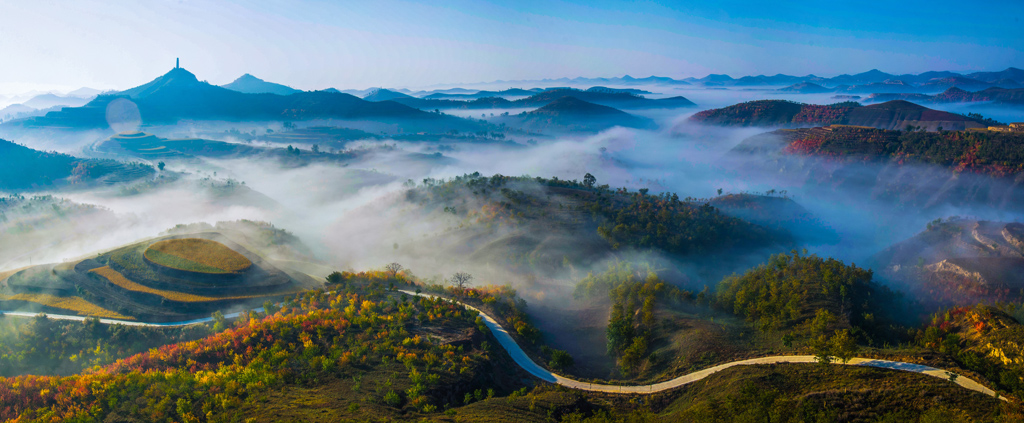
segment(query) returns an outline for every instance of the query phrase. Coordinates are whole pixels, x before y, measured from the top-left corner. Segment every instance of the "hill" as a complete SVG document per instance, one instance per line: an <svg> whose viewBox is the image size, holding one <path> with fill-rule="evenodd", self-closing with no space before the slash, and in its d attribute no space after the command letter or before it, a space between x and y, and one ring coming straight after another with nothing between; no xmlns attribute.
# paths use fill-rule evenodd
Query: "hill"
<svg viewBox="0 0 1024 423"><path fill-rule="evenodd" d="M857 161L876 161L899 163L919 163L936 165L952 170L1003 177L1024 172L1024 150L1020 147L1024 134L986 131L948 131L936 132L884 130L867 127L835 125L829 127L782 130L744 140L733 151L748 153L770 153L788 155L810 155Z"/></svg>
<svg viewBox="0 0 1024 423"><path fill-rule="evenodd" d="M769 230L781 234L790 234L797 238L817 243L821 242L832 243L838 242L838 237L835 231L791 198L786 197L784 193L777 193L773 190L770 194L762 195L745 193L741 194L728 194L715 197L709 200L709 204L719 209L724 213L764 227Z"/></svg>
<svg viewBox="0 0 1024 423"><path fill-rule="evenodd" d="M34 97L22 103L24 105L36 109L46 109L58 106L75 107L79 107L86 104L94 96L88 97L64 96L64 97L53 94L43 94Z"/></svg>
<svg viewBox="0 0 1024 423"><path fill-rule="evenodd" d="M934 315L931 324L922 330L918 330L915 339L918 344L926 348L948 355L960 365L983 376L992 382L1000 390L1016 396L1024 395L1024 350L1019 342L1024 333L1024 326L1020 322L1020 309L1014 305L996 307L977 304L959 307L954 307Z"/></svg>
<svg viewBox="0 0 1024 423"><path fill-rule="evenodd" d="M825 93L835 91L832 89L826 88L816 84L808 82L804 82L802 83L794 84L780 89L777 91L784 92L789 92L809 94Z"/></svg>
<svg viewBox="0 0 1024 423"><path fill-rule="evenodd" d="M246 94L199 81L193 74L182 68L176 68L146 84L114 94L99 96L81 108L65 108L60 111L49 113L45 116L21 121L22 126L37 127L107 128L107 106L116 101L129 101L136 106L144 124L172 124L182 119L243 121L248 120L301 120L322 118L355 119L397 123L411 130L424 130L421 128L471 130L481 125L468 120L420 111L394 102L369 102L348 94L323 91L294 93L286 96L271 94Z"/></svg>
<svg viewBox="0 0 1024 423"><path fill-rule="evenodd" d="M692 107L696 105L682 96L659 99L648 99L640 95L622 91L592 90L585 91L567 88L548 90L523 99L511 102L510 107L540 107L565 97L573 97L586 102L611 107L625 109L647 109Z"/></svg>
<svg viewBox="0 0 1024 423"><path fill-rule="evenodd" d="M221 86L227 89L243 93L252 94L270 93L284 96L300 92L302 91L284 85L265 81L248 73L241 76L232 82Z"/></svg>
<svg viewBox="0 0 1024 423"><path fill-rule="evenodd" d="M921 126L933 131L941 126L945 129L956 130L988 126L979 119L930 109L907 101L895 100L875 105L863 106L855 102L848 102L825 105L805 104L782 100L757 100L717 109L704 110L690 117L691 121L707 124L730 126L773 126L792 127L833 125L837 124L863 126L885 129L903 129L908 125L916 127Z"/></svg>
<svg viewBox="0 0 1024 423"><path fill-rule="evenodd" d="M939 103L956 103L991 102L1000 105L1012 105L1017 106L1024 105L1024 88L1017 88L1013 89L994 87L972 92L956 87L952 87L937 95L913 94L875 94L869 97L869 101L885 101L897 99Z"/></svg>
<svg viewBox="0 0 1024 423"><path fill-rule="evenodd" d="M85 186L100 184L112 184L133 181L154 176L155 170L150 166L137 163L128 163L105 159L83 159L60 153L39 151L4 140L0 140L0 190L20 190L45 189L79 184Z"/></svg>
<svg viewBox="0 0 1024 423"><path fill-rule="evenodd" d="M762 227L727 215L702 201L665 194L656 195L576 181L495 175L488 177L475 173L441 181L430 179L391 200L365 206L352 212L352 218L368 219L369 226L358 230L341 227L335 247L350 254L353 261L390 253L412 266L431 266L446 257L466 257L467 267L499 279L510 273L539 277L537 283L525 288L532 292L557 291L561 288L549 285L550 276L567 273L567 262L576 268L585 269L614 257L648 253L680 260L694 260L698 257L716 256L715 266L702 266L703 260L693 266L714 280L746 263L746 254L756 255L774 246L789 246L793 240L789 235L770 232ZM390 245L356 249L341 240L367 231L397 234L397 250ZM444 231L424 231L424 227L450 228Z"/></svg>
<svg viewBox="0 0 1024 423"><path fill-rule="evenodd" d="M371 91L370 93L363 97L364 100L369 101L376 102L392 100L403 98L415 98L411 96L403 93L402 93L381 88Z"/></svg>
<svg viewBox="0 0 1024 423"><path fill-rule="evenodd" d="M875 336L880 336L902 311L898 307L903 300L895 293L874 281L872 271L846 264L834 259L794 253L775 255L766 263L749 270L743 274L724 278L719 285L715 300L720 308L742 316L763 330L785 328L796 328L812 337L831 333L833 329L858 328ZM874 314L874 318L866 318L867 314Z"/></svg>
<svg viewBox="0 0 1024 423"><path fill-rule="evenodd" d="M1012 67L1010 67L1002 71L996 72L977 72L965 75L966 77L987 82L996 82L1002 80L1012 80L1020 83L1024 83L1024 70Z"/></svg>
<svg viewBox="0 0 1024 423"><path fill-rule="evenodd" d="M930 223L925 231L911 238L893 245L875 255L872 259L881 275L897 286L929 304L945 306L976 304L980 302L992 303L997 301L1010 302L1023 301L1024 297L1021 293L1024 286L1024 224L995 222L953 218Z"/></svg>
<svg viewBox="0 0 1024 423"><path fill-rule="evenodd" d="M507 118L505 123L511 126L543 131L550 130L578 131L595 132L617 126L646 129L654 127L653 121L626 113L620 110L587 102L573 97L562 97L538 109Z"/></svg>
<svg viewBox="0 0 1024 423"><path fill-rule="evenodd" d="M440 92L429 94L421 98L426 99L440 99L467 100L484 98L489 97L498 97L502 98L513 97L527 97L536 94L540 89L529 90L516 88L509 88L509 89L498 91L492 91L484 90L473 93L462 93Z"/></svg>
<svg viewBox="0 0 1024 423"><path fill-rule="evenodd" d="M633 92L628 90L614 90L598 87L599 89L580 90L571 88L556 88L548 89L538 93L529 92L530 96L512 101L499 96L477 98L469 101L451 99L451 97L415 98L398 98L393 101L413 107L427 110L436 109L481 109L504 108L538 108L565 97L573 97L591 103L621 109L663 109L691 107L696 105L684 97L678 96L659 99L649 99Z"/></svg>
<svg viewBox="0 0 1024 423"><path fill-rule="evenodd" d="M270 260L253 252L250 248L267 248L260 245L243 246L234 240L251 240L239 232L226 227L219 231L208 231L164 236L134 244L79 261L30 267L7 276L0 304L7 310L28 310L109 318L134 319L153 322L178 321L207 316L218 310L226 311L259 305L267 299L288 295L314 286L318 283L302 273L281 271Z"/></svg>

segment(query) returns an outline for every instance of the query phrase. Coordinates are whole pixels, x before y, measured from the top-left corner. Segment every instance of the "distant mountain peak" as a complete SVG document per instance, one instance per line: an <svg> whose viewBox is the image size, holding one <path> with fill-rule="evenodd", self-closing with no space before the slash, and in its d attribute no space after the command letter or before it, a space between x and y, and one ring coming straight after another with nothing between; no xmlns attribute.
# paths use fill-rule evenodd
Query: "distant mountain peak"
<svg viewBox="0 0 1024 423"><path fill-rule="evenodd" d="M282 95L289 95L300 91L287 86L266 81L248 73L246 73L230 83L221 87L235 91L253 94L266 93Z"/></svg>

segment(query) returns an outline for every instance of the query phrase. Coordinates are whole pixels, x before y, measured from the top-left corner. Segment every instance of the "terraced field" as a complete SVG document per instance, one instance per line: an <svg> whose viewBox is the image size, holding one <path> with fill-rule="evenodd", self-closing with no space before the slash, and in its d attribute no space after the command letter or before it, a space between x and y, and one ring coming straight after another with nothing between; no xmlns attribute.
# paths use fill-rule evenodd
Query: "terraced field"
<svg viewBox="0 0 1024 423"><path fill-rule="evenodd" d="M220 243L215 241L199 238L185 238L160 241L150 246L143 255L146 259L158 265L184 271L202 273L218 274L227 273L239 273L249 268L253 264L250 260Z"/></svg>
<svg viewBox="0 0 1024 423"><path fill-rule="evenodd" d="M218 297L203 296L174 291L154 289L134 282L126 278L120 273L112 269L108 265L88 271L105 279L115 285L129 291L146 293L160 296L172 301L183 302L204 302L248 299L265 297L267 295L230 296ZM287 291L279 293L280 295L293 294L298 291Z"/></svg>
<svg viewBox="0 0 1024 423"><path fill-rule="evenodd" d="M87 316L114 319L134 320L133 317L123 315L119 313L105 309L89 302L80 297L64 297L45 294L19 293L20 294L8 295L0 294L0 300L9 301L22 301L34 303L49 307L70 311L82 316Z"/></svg>

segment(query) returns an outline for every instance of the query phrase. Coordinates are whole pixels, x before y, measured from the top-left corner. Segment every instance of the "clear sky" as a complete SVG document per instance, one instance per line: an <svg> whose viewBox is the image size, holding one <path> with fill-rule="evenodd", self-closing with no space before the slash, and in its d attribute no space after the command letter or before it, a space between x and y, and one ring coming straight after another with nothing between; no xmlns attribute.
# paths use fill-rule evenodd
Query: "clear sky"
<svg viewBox="0 0 1024 423"><path fill-rule="evenodd" d="M1024 1L843 1L683 1L679 2L559 1L316 1L104 0L0 0L0 93L33 89L126 88L146 82L172 68L176 57L200 78L222 85L245 73L302 89L428 86L434 84L588 76L703 76L709 73L726 73L735 76L779 73L828 76L877 68L894 74L935 70L974 71L1024 67Z"/></svg>

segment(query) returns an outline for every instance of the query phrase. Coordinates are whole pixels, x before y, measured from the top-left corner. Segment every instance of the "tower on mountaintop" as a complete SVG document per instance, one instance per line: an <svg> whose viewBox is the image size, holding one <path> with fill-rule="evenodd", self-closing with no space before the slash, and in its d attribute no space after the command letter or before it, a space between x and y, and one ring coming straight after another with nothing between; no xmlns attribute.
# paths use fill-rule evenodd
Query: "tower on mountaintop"
<svg viewBox="0 0 1024 423"><path fill-rule="evenodd" d="M176 65L175 67L176 69L180 67L180 58L176 58Z"/></svg>

